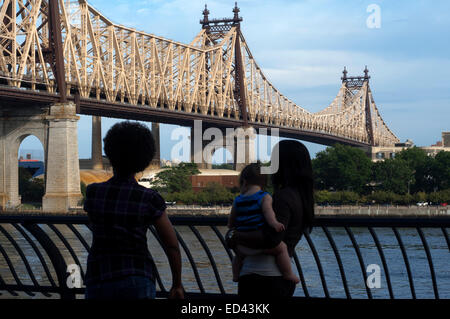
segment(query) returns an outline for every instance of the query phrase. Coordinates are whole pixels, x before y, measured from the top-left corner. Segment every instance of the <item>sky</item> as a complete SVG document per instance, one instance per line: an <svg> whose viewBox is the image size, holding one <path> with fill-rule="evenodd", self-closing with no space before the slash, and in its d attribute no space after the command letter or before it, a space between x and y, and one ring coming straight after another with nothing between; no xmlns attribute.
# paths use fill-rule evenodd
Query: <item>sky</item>
<svg viewBox="0 0 450 319"><path fill-rule="evenodd" d="M366 64L369 70L370 84L376 104L385 122L402 142L409 138L418 146L430 145L441 139L441 131L450 131L450 40L450 0L421 1L417 0L376 1L354 0L349 1L333 0L274 1L262 0L242 0L237 2L243 18L241 28L254 58L272 84L294 102L312 112L316 112L328 106L338 92L341 82L342 70L345 65L350 75L362 75ZM199 22L206 2L212 18L232 17L233 1L177 0L92 0L87 1L113 22L188 44L201 29ZM81 116L78 126L79 158L91 158L91 117ZM170 139L175 126L161 124L161 158L170 159L172 147L178 142ZM29 137L21 145L22 151L41 147L34 137ZM118 120L103 118L102 123L103 135ZM325 147L317 144L305 143L313 156ZM219 162L222 154L218 151L215 160Z"/></svg>

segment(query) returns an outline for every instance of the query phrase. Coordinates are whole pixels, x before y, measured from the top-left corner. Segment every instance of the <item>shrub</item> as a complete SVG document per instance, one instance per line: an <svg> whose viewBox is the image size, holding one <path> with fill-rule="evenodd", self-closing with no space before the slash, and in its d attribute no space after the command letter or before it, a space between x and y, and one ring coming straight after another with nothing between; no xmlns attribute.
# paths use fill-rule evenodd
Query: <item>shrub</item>
<svg viewBox="0 0 450 319"><path fill-rule="evenodd" d="M341 191L343 192L339 192L340 198L340 202L343 204L355 204L359 202L359 197L360 197L357 193L349 191Z"/></svg>
<svg viewBox="0 0 450 319"><path fill-rule="evenodd" d="M427 201L427 195L423 192L418 192L413 195L414 200L417 204L419 202L423 202Z"/></svg>
<svg viewBox="0 0 450 319"><path fill-rule="evenodd" d="M22 203L38 203L42 202L42 198L45 193L45 187L44 180L37 178L33 179L30 172L25 168L19 167L19 192L21 196Z"/></svg>

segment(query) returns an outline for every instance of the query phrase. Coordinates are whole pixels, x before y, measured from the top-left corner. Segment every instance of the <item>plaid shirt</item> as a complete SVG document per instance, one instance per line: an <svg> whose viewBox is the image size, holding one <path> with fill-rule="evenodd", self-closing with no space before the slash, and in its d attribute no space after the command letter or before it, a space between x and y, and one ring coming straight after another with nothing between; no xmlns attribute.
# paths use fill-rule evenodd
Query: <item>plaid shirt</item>
<svg viewBox="0 0 450 319"><path fill-rule="evenodd" d="M153 264L148 248L146 235L149 225L162 215L166 207L164 199L155 191L139 185L134 178L123 180L119 180L116 176L103 183L90 184L86 190L86 199L84 205L84 209L88 214L92 229L93 238L91 249L88 256L87 269L85 280L85 284L92 284L108 280L117 279L125 276L136 275L149 277L154 281Z"/></svg>

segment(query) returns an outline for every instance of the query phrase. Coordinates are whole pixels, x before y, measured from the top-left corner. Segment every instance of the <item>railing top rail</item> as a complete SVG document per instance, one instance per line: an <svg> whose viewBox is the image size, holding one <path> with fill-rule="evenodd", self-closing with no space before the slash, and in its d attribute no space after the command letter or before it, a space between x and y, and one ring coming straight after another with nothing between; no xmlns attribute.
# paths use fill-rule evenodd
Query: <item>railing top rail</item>
<svg viewBox="0 0 450 319"><path fill-rule="evenodd" d="M319 226L340 227L344 226L351 227L450 227L450 216L418 217L406 216L408 217L392 217L390 218L369 216L371 217L355 217L315 217L314 226ZM6 214L0 214L0 223L21 223L66 224L88 224L89 220L87 215L37 215L15 214ZM188 225L203 226L225 226L227 223L227 216L219 216L215 217L205 216L168 216L174 225Z"/></svg>
<svg viewBox="0 0 450 319"><path fill-rule="evenodd" d="M306 298L318 294L328 298L342 298L338 293L340 283L325 275L331 271L339 273L346 298L379 298L383 292L371 291L366 285L368 277L366 265L371 263L382 264L389 291L382 298L408 298L410 289L412 299L422 298L427 288L436 299L448 297L448 279L438 275L448 268L448 254L450 247L448 232L450 225L450 216L428 217L355 217L317 216L314 225L317 229L312 237L306 233L302 244L305 249L296 251L294 258L301 283L301 290ZM0 277L0 295L4 290L17 297L16 290L34 297L34 292L43 293L47 298L49 293L57 293L64 299L73 299L84 292L83 288L70 289L66 284L68 265L78 264L82 280L86 262L86 254L89 250L89 217L83 213L60 215L31 214L4 212L0 214L0 236L5 242L0 243L0 258L4 257L7 264ZM232 296L231 276L223 272L229 271L227 264L232 258L232 253L225 243L222 227L227 224L227 216L189 216L171 215L170 219L177 228L177 236L187 258L186 267L194 273L195 279L188 289L188 296L196 295L202 297L218 296L223 297ZM158 264L156 275L159 288L157 297L166 297L167 291L164 287L167 281L160 273L168 270L164 257L155 249L154 244L158 245L158 239L154 227L149 228L156 240L151 247L152 256ZM398 267L405 266L409 286L400 291L399 281L404 286L405 279L391 271L393 263ZM42 266L29 267L24 254L31 249L37 253ZM413 270L419 265L425 266L427 260L429 272L421 270L419 274ZM331 246L337 265L333 262L333 256L323 252ZM24 261L23 265L11 262L13 256ZM421 246L410 237L420 235ZM31 279L27 282L21 280L27 273ZM351 256L356 253L357 259L356 267ZM43 257L44 253L50 257L50 264ZM422 257L418 258L417 251L420 247ZM408 247L412 242L415 246L413 250ZM316 282L320 282L323 291L317 286ZM368 233L375 243L370 243ZM383 246L383 242L389 242L389 246ZM382 238L377 235L390 234ZM375 259L378 253L380 261ZM400 260L398 248L402 255ZM347 245L350 238L351 246ZM384 231L391 228L391 232Z"/></svg>

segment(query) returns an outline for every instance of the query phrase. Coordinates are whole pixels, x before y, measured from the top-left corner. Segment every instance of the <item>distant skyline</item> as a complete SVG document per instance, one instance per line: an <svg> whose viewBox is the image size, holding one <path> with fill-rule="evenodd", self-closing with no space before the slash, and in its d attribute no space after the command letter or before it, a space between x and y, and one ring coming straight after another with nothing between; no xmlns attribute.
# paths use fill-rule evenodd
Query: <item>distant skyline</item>
<svg viewBox="0 0 450 319"><path fill-rule="evenodd" d="M326 107L338 93L343 67L347 67L350 75L361 75L366 64L369 70L370 83L375 101L385 122L401 141L411 139L416 145L423 146L430 145L441 139L441 132L450 130L448 122L450 115L450 43L447 38L450 27L450 1L373 1L356 0L350 1L328 0L309 1L290 1L246 0L237 2L243 20L241 28L254 57L266 76L284 95L311 112L316 112ZM202 28L199 23L205 0L90 0L89 3L114 22L188 44ZM91 151L91 117L81 116L78 126L79 158L89 158ZM232 16L233 1L216 1L206 1L211 19ZM174 126L161 124L161 157L169 160L171 147L177 142L169 139ZM373 3L380 8L380 28L369 28L366 22L371 13L366 10ZM20 148L32 149L39 148L33 138L27 138ZM118 120L103 118L102 125L103 134ZM326 147L317 144L305 143L313 155Z"/></svg>

